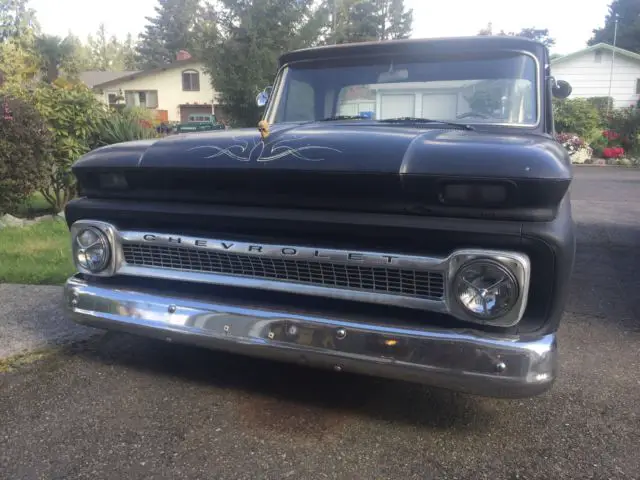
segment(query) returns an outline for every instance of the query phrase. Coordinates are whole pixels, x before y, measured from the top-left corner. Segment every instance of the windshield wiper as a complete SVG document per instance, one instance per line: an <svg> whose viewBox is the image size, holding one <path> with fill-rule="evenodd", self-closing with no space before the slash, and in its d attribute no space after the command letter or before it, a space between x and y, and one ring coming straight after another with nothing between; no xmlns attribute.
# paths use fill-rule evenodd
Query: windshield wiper
<svg viewBox="0 0 640 480"><path fill-rule="evenodd" d="M338 116L334 116L325 118L319 121L330 121L351 120L357 120L359 119L370 120L370 118L365 116L359 115L351 115L353 116L345 115L342 115Z"/></svg>
<svg viewBox="0 0 640 480"><path fill-rule="evenodd" d="M384 123L423 123L427 124L432 123L438 123L455 127L470 131L475 131L475 128L470 125L447 121L416 117L398 117L396 118L391 118L387 119L379 120L379 122Z"/></svg>

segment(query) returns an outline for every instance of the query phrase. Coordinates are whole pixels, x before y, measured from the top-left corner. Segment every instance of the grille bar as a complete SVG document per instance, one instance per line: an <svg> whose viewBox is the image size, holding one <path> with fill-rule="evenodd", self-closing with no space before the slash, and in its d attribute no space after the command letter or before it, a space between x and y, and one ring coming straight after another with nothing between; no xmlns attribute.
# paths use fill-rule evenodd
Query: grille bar
<svg viewBox="0 0 640 480"><path fill-rule="evenodd" d="M210 251L186 247L124 243L122 249L126 263L132 266L175 270L190 272L232 275L257 279L265 279L334 288L343 288L367 292L413 297L437 301L443 300L444 294L444 277L441 272L389 267L384 266L376 267L349 265L318 261L269 258L238 253Z"/></svg>

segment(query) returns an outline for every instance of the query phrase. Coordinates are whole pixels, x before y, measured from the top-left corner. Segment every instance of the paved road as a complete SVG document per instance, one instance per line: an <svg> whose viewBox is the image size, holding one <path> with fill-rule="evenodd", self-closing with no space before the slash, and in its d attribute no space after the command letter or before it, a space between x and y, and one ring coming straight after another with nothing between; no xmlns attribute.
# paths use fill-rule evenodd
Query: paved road
<svg viewBox="0 0 640 480"><path fill-rule="evenodd" d="M572 194L579 231L578 258L567 315L560 333L563 372L552 391L540 397L518 401L485 399L396 382L310 370L149 341L118 334L100 335L74 348L0 378L0 477L13 479L130 478L321 479L564 479L640 479L640 280L636 272L640 264L640 170L578 168ZM0 302L6 306L20 299L5 297L0 289ZM26 321L28 312L16 311Z"/></svg>

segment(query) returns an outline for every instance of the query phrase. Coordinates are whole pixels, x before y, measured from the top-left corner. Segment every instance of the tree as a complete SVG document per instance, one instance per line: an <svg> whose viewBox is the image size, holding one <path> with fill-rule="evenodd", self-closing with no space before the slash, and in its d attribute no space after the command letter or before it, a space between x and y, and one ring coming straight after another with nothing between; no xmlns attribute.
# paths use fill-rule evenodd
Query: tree
<svg viewBox="0 0 640 480"><path fill-rule="evenodd" d="M345 27L343 36L337 39L337 43L349 43L379 40L383 32L384 19L377 7L372 1L361 1L354 4L349 10L347 16L347 22Z"/></svg>
<svg viewBox="0 0 640 480"><path fill-rule="evenodd" d="M63 39L57 36L49 35L43 35L36 38L35 45L36 50L40 57L41 61L41 70L43 74L45 82L50 83L54 82L60 75L60 70L63 65L74 53L74 48L72 42L67 38Z"/></svg>
<svg viewBox="0 0 640 480"><path fill-rule="evenodd" d="M138 66L136 50L136 46L132 36L129 32L124 42L121 44L119 54L119 60L122 65L123 69L129 71L137 70Z"/></svg>
<svg viewBox="0 0 640 480"><path fill-rule="evenodd" d="M60 74L68 78L75 80L77 79L80 72L91 69L92 63L91 54L87 46L83 44L81 40L76 36L69 32L64 41L68 48L68 52L62 59L60 66Z"/></svg>
<svg viewBox="0 0 640 480"><path fill-rule="evenodd" d="M220 9L210 13L210 17L215 19L215 28L210 27L213 37L208 46L201 54L212 77L215 88L220 94L220 101L225 107L233 123L240 125L255 125L260 116L260 110L255 103L255 96L265 86L271 83L276 72L278 56L288 50L309 46L318 41L320 30L313 31L322 15L317 11L313 0L220 0Z"/></svg>
<svg viewBox="0 0 640 480"><path fill-rule="evenodd" d="M546 47L552 47L555 43L555 39L550 36L548 29L540 29L532 27L522 29L518 32L511 32L507 33L503 30L496 34L502 36L515 36L527 38L543 43ZM482 28L477 35L482 36L490 36L494 35L492 22L489 22L486 27Z"/></svg>
<svg viewBox="0 0 640 480"><path fill-rule="evenodd" d="M104 23L100 23L95 36L89 35L87 39L88 49L92 60L91 65L91 70L108 71L123 70L123 62L121 56L122 46L114 35L109 36Z"/></svg>
<svg viewBox="0 0 640 480"><path fill-rule="evenodd" d="M329 0L326 7L330 13L331 29L326 43L347 43L408 38L412 29L413 13L411 9L407 10L404 5L404 0Z"/></svg>
<svg viewBox="0 0 640 480"><path fill-rule="evenodd" d="M381 3L382 15L382 23L381 40L409 38L412 31L413 17L413 9L405 10L404 0L386 0Z"/></svg>
<svg viewBox="0 0 640 480"><path fill-rule="evenodd" d="M593 37L588 41L588 45L594 45L598 43L604 43L613 44L616 14L618 19L618 26L616 42L616 46L636 53L640 53L640 2L637 0L614 0L609 6L609 13L606 15L604 27L593 30Z"/></svg>
<svg viewBox="0 0 640 480"><path fill-rule="evenodd" d="M492 36L493 34L493 26L492 22L489 22L486 27L485 27L480 30L479 31L477 35L482 36ZM500 34L504 34L503 30Z"/></svg>
<svg viewBox="0 0 640 480"><path fill-rule="evenodd" d="M16 39L10 39L0 43L0 69L4 74L5 86L16 86L14 87L24 86L35 79L40 69L40 58L31 50L22 45L20 41Z"/></svg>
<svg viewBox="0 0 640 480"><path fill-rule="evenodd" d="M520 32L516 33L510 33L509 35L522 37L527 38L538 41L542 43L549 48L555 45L555 39L550 36L548 29L524 28Z"/></svg>
<svg viewBox="0 0 640 480"><path fill-rule="evenodd" d="M27 39L40 31L36 20L34 10L28 7L28 0L0 0L0 43L12 39Z"/></svg>
<svg viewBox="0 0 640 480"><path fill-rule="evenodd" d="M178 52L183 49L192 53L197 46L194 35L199 20L199 15L202 11L199 0L158 0L158 4L155 8L156 17L146 17L148 24L140 37L140 42L137 49L139 63L146 68L154 68L174 61ZM248 2L246 0L239 4L243 5Z"/></svg>

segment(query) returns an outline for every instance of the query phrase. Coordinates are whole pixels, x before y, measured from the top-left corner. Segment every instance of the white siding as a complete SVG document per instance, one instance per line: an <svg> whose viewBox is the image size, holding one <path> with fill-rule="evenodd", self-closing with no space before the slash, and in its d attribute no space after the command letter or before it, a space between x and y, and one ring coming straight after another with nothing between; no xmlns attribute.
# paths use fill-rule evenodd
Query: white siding
<svg viewBox="0 0 640 480"><path fill-rule="evenodd" d="M556 79L568 81L572 87L572 95L568 98L582 98L607 96L609 91L609 84L611 69L612 53L607 50L601 50L601 61L597 63L595 51L587 52L580 56L556 64L552 63L551 72ZM640 62L616 53L612 81L611 95L614 99L614 106L619 107L627 107L631 105L635 105L640 96L636 94L636 83L640 76Z"/></svg>

